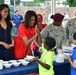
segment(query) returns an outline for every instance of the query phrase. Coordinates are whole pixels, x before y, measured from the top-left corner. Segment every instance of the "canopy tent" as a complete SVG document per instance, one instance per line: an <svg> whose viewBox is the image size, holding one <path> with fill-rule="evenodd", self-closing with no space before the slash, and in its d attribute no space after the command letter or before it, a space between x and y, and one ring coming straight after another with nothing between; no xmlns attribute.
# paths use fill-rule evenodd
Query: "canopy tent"
<svg viewBox="0 0 76 75"><path fill-rule="evenodd" d="M56 0L51 0L52 2L52 7L51 8L52 12L50 13L55 14L56 10ZM20 0L23 1L30 2L35 0ZM14 7L15 5L15 0L14 1ZM44 0L47 1L51 1L49 0Z"/></svg>
<svg viewBox="0 0 76 75"><path fill-rule="evenodd" d="M56 12L56 2L55 4L56 0L51 0L52 2L52 9L51 7L52 12L50 13L55 14Z"/></svg>

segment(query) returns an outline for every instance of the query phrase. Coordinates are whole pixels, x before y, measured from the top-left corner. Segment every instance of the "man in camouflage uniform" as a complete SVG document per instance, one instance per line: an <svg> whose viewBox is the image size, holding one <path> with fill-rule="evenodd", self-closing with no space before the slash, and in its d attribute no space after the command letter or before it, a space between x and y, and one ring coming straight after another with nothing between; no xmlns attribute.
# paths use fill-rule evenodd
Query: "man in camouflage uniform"
<svg viewBox="0 0 76 75"><path fill-rule="evenodd" d="M55 22L51 24L49 25L42 30L41 35L42 40L43 39L48 36L52 37L56 40L57 46L57 48L60 48L58 49L62 48L62 44L65 45L67 40L66 36L66 32L62 25L62 21L64 17L62 17L64 16L58 13L56 14L55 14L53 18L54 18L54 21ZM55 23L56 24L59 22L60 23L60 27L59 25L55 25L53 24ZM60 17L61 17L61 18L60 19ZM59 18L59 19L58 20L58 18Z"/></svg>
<svg viewBox="0 0 76 75"><path fill-rule="evenodd" d="M70 46L71 45L73 37L73 35L76 31L76 18L69 20L67 24L66 29L67 37L69 41Z"/></svg>

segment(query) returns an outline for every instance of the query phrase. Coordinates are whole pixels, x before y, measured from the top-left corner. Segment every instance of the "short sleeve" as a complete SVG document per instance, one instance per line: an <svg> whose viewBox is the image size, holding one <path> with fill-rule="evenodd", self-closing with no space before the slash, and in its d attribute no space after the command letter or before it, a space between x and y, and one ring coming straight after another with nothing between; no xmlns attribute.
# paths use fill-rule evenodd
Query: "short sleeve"
<svg viewBox="0 0 76 75"><path fill-rule="evenodd" d="M46 62L46 64L51 65L49 66L53 65L53 61L54 53L52 52L48 52Z"/></svg>
<svg viewBox="0 0 76 75"><path fill-rule="evenodd" d="M42 24L42 26L44 29L47 25L48 24Z"/></svg>
<svg viewBox="0 0 76 75"><path fill-rule="evenodd" d="M18 34L22 39L24 36L28 36L26 34L26 29L24 25L22 23L18 29Z"/></svg>
<svg viewBox="0 0 76 75"><path fill-rule="evenodd" d="M40 33L42 39L43 39L48 36L49 32L48 31L48 27L45 27Z"/></svg>
<svg viewBox="0 0 76 75"><path fill-rule="evenodd" d="M76 60L76 49L74 49L73 54L73 60Z"/></svg>
<svg viewBox="0 0 76 75"><path fill-rule="evenodd" d="M23 20L23 16L21 14L21 20Z"/></svg>

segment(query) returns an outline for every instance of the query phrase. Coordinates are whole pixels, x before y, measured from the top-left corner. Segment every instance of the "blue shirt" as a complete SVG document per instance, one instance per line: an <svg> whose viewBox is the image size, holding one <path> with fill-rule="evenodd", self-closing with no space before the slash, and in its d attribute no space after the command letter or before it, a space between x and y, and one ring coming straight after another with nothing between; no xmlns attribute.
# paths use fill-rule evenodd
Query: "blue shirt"
<svg viewBox="0 0 76 75"><path fill-rule="evenodd" d="M23 19L22 15L18 14L18 16L14 15L12 18L12 20L16 25L17 29L21 23L21 22Z"/></svg>
<svg viewBox="0 0 76 75"><path fill-rule="evenodd" d="M72 61L76 60L76 47L74 47L74 50L72 56ZM71 75L76 75L76 68L75 68L71 66Z"/></svg>

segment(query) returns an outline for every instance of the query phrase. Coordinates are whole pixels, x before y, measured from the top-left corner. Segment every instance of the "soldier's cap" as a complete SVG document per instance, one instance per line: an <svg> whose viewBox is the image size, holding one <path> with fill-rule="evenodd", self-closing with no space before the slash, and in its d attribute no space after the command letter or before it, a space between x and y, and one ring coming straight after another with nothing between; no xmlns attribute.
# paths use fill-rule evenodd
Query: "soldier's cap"
<svg viewBox="0 0 76 75"><path fill-rule="evenodd" d="M76 37L76 31L73 35L73 38L75 41Z"/></svg>
<svg viewBox="0 0 76 75"><path fill-rule="evenodd" d="M55 21L53 22L62 22L64 17L62 14L58 13L55 14L50 17Z"/></svg>
<svg viewBox="0 0 76 75"><path fill-rule="evenodd" d="M18 12L18 10L15 10L14 13Z"/></svg>
<svg viewBox="0 0 76 75"><path fill-rule="evenodd" d="M37 14L38 21L42 21L43 19L42 15L41 14Z"/></svg>

